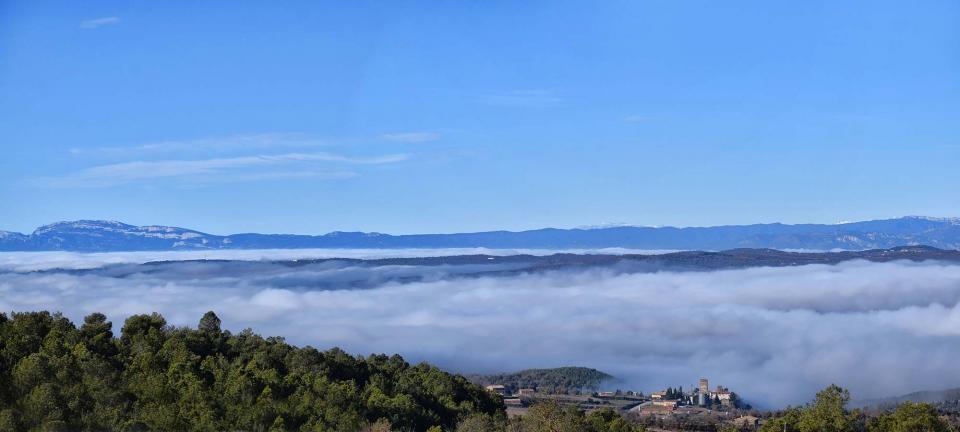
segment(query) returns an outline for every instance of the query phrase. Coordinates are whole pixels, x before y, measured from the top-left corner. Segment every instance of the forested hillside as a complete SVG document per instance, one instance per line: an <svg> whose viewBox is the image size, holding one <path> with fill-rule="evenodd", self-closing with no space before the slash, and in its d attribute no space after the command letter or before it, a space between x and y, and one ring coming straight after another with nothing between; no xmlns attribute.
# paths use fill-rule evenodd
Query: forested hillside
<svg viewBox="0 0 960 432"><path fill-rule="evenodd" d="M836 385L831 385L817 393L813 401L804 406L789 408L766 420L760 428L758 432L778 432L783 431L816 432L951 432L958 430L956 413L939 412L935 406L929 404L908 402L887 410L869 413L863 410L849 410L850 392Z"/></svg>
<svg viewBox="0 0 960 432"><path fill-rule="evenodd" d="M502 384L511 392L515 392L520 388L533 388L539 392L550 393L570 393L580 390L596 390L602 382L615 377L595 369L582 367L561 367L549 369L528 369L513 373L485 375L476 375L470 376L471 380L481 385Z"/></svg>
<svg viewBox="0 0 960 432"><path fill-rule="evenodd" d="M196 329L170 327L161 315L136 315L127 319L117 339L106 316L97 313L87 316L79 328L58 313L36 312L0 315L0 431L151 430L175 431L196 430L264 431L273 430L356 431L375 424L382 429L421 431L437 427L448 431L472 414L491 419L503 418L504 407L498 398L461 376L449 374L427 364L411 365L398 356L374 355L365 358L352 356L336 348L326 351L291 346L279 337L262 338L248 330L235 334L220 329L220 321L212 311L203 316Z"/></svg>

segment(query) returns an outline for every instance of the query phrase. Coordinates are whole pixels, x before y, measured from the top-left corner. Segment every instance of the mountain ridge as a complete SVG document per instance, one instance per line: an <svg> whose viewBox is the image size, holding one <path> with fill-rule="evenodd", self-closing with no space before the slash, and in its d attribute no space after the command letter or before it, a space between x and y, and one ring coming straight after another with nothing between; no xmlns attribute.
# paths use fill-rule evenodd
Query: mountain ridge
<svg viewBox="0 0 960 432"><path fill-rule="evenodd" d="M249 273L262 275L269 268L301 269L338 267L361 268L400 268L407 269L372 279L362 272L358 275L342 274L335 283L321 285L328 289L354 289L375 287L388 281L405 283L436 279L439 275L428 268L442 268L446 278L463 278L508 276L556 271L579 271L602 269L619 274L646 273L663 271L680 272L727 270L757 267L789 267L811 265L832 265L858 260L877 263L900 262L935 262L945 265L960 265L960 250L945 250L924 246L902 246L894 248L857 251L825 252L791 252L768 249L737 249L713 252L707 251L684 251L659 254L593 254L559 253L548 255L523 254L498 256L482 254L463 255L407 257L357 258L332 257L267 260L221 259L161 260L138 263L115 263L93 268L66 268L54 267L28 271L48 274L69 273L75 275L92 275L122 278L136 274L161 272L185 264L192 266L193 274L226 271L234 275ZM0 273L19 271L0 268Z"/></svg>
<svg viewBox="0 0 960 432"><path fill-rule="evenodd" d="M853 401L852 405L856 407L863 407L886 408L898 405L907 402L937 404L947 402L960 401L960 387L940 390L924 390L916 391L898 396L857 400Z"/></svg>
<svg viewBox="0 0 960 432"><path fill-rule="evenodd" d="M926 245L943 249L960 249L960 218L938 218L922 216L908 216L899 218L834 224L791 224L775 223L702 227L668 227L622 226L587 228L545 228L522 231L490 231L465 233L393 235L375 232L358 232L336 231L319 235L242 233L227 235L216 235L186 228L157 225L137 226L115 221L93 220L62 221L39 227L30 234L0 231L0 251L64 251L87 252L225 249L288 249L311 248L397 249L404 248L506 248L539 249L616 248L678 250L724 250L742 248L829 250L858 250L890 248L900 246Z"/></svg>

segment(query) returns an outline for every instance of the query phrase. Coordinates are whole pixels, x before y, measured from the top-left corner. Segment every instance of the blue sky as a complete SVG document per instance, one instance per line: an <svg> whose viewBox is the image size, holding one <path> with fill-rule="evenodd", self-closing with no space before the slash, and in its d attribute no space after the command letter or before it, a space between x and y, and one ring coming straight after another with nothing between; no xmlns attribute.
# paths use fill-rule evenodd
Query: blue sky
<svg viewBox="0 0 960 432"><path fill-rule="evenodd" d="M468 231L620 223L655 225L705 225L764 222L831 222L907 215L960 216L960 4L954 1L730 2L672 0L623 2L61 2L25 1L0 3L0 229L26 231L53 221L85 218L183 226L215 233L250 232L324 233L335 229L398 233Z"/></svg>

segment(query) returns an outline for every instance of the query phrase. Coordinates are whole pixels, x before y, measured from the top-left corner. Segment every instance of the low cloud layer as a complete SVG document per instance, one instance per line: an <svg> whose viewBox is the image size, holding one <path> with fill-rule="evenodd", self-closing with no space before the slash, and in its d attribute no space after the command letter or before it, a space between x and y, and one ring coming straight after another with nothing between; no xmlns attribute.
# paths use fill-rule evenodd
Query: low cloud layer
<svg viewBox="0 0 960 432"><path fill-rule="evenodd" d="M761 407L806 402L817 389L834 382L850 388L857 399L960 386L955 364L960 352L960 266L935 263L872 263L856 261L833 266L820 265L699 272L655 272L626 274L602 269L551 272L500 277L455 277L478 269L461 266L362 266L338 261L292 267L266 262L202 264L184 263L151 267L149 272L131 265L80 272L27 272L0 258L0 310L60 310L76 321L92 311L105 312L118 324L129 314L158 311L174 324L193 326L205 310L215 310L230 330L250 327L263 335L282 335L295 344L308 344L323 348L335 345L356 353L398 352L413 360L427 360L458 372L488 372L569 365L594 366L624 379L618 386L649 391L672 385L688 387L702 376L729 387ZM73 267L90 267L93 258Z"/></svg>
<svg viewBox="0 0 960 432"><path fill-rule="evenodd" d="M652 250L620 248L570 249L561 250L551 249L494 249L479 247L475 248L450 248L432 249L426 248L402 249L272 249L157 251L86 253L56 251L48 252L0 252L0 271L16 271L21 272L51 269L89 269L111 264L144 263L154 261L197 260L229 260L262 261L337 258L373 259L386 258L434 257L465 255L489 255L498 256L521 255L535 255L542 256L560 253L621 255L626 254L654 255L677 252L672 250Z"/></svg>

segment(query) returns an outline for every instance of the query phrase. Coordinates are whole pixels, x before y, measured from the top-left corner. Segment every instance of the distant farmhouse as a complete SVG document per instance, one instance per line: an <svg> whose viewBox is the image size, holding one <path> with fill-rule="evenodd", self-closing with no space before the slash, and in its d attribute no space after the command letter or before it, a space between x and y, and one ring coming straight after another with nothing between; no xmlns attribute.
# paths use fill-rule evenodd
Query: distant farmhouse
<svg viewBox="0 0 960 432"><path fill-rule="evenodd" d="M669 415L674 413L678 405L675 400L660 400L656 401L653 401L642 403L633 409L643 415Z"/></svg>
<svg viewBox="0 0 960 432"><path fill-rule="evenodd" d="M760 422L760 418L750 415L745 415L729 421L731 424L738 428L747 428L754 429L758 427Z"/></svg>
<svg viewBox="0 0 960 432"><path fill-rule="evenodd" d="M495 385L489 385L485 387L487 390L493 393L497 394L501 396L507 396L508 394L506 387L503 385L497 384L493 384Z"/></svg>

